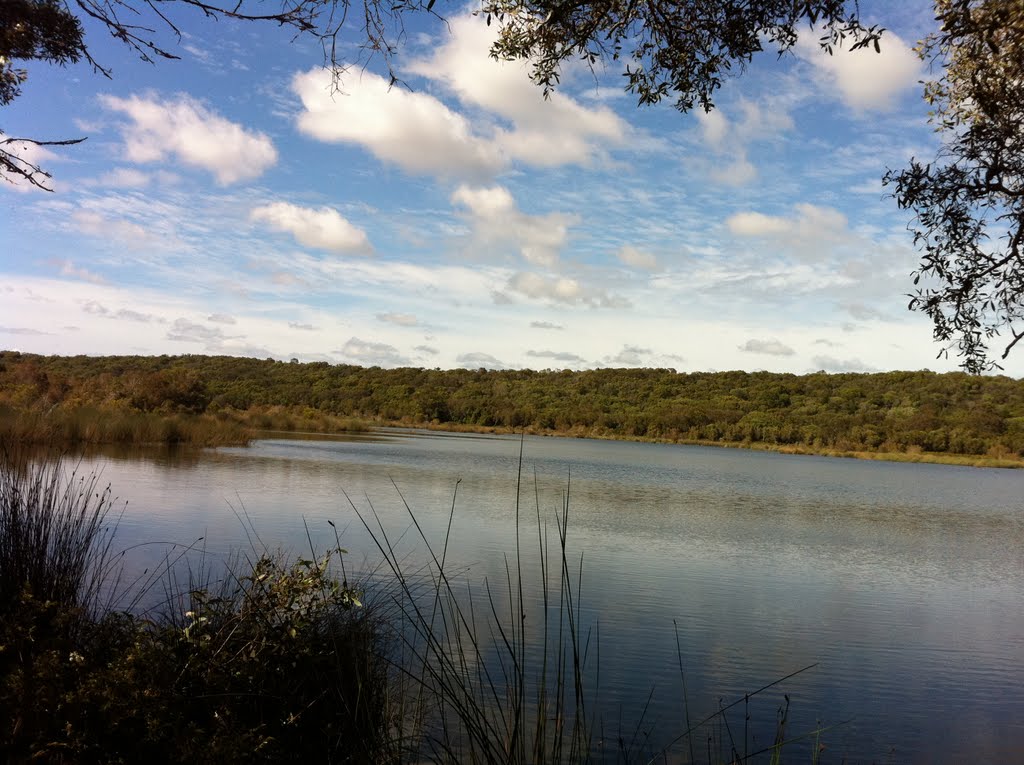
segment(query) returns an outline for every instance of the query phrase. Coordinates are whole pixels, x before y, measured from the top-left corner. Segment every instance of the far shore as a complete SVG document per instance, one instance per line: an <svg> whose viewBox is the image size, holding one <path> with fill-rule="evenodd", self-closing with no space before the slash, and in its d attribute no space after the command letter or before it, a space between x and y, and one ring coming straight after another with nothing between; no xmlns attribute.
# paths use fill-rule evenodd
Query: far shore
<svg viewBox="0 0 1024 765"><path fill-rule="evenodd" d="M909 447L905 450L870 450L752 441L736 441L638 436L612 432L605 429L577 427L561 431L533 427L519 428L433 421L389 420L346 418L306 411L300 416L284 411L271 413L250 411L196 415L106 411L99 409L49 413L25 412L0 418L0 444L33 444L63 447L101 444L172 445L195 447L244 446L262 434L323 436L353 434L367 435L378 429L401 428L438 432L513 435L525 434L537 436L670 444L747 449L779 453L900 462L926 463L991 468L1024 468L1024 457L1011 453L982 455L924 451L917 447Z"/></svg>
<svg viewBox="0 0 1024 765"><path fill-rule="evenodd" d="M587 438L591 439L643 443L656 443L763 451L785 454L910 463L923 463L953 465L971 467L1024 469L1024 457L1013 455L998 456L941 453L918 450L902 451L881 451L845 450L828 447L816 447L804 444L778 444L762 442L736 442L690 439L667 439L578 431L554 431L529 428L517 429L498 426L481 426L452 423L367 422L370 429L405 428L443 432L507 435L518 435L522 433L529 435L559 438Z"/></svg>

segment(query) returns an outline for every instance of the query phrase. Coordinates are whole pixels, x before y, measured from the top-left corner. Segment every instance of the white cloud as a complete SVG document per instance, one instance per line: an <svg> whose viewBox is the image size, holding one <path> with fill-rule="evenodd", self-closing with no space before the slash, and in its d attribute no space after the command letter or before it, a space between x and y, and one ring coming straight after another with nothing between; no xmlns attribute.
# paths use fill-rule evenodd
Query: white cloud
<svg viewBox="0 0 1024 765"><path fill-rule="evenodd" d="M189 321L183 318L178 318L173 324L167 334L167 339L172 341L201 343L216 346L223 342L226 338L222 330L216 327L209 327Z"/></svg>
<svg viewBox="0 0 1024 765"><path fill-rule="evenodd" d="M649 253L638 249L629 245L625 245L616 252L616 256L620 262L631 267L652 270L658 268L657 259Z"/></svg>
<svg viewBox="0 0 1024 765"><path fill-rule="evenodd" d="M451 202L467 209L472 226L474 239L479 245L496 246L507 243L515 247L526 261L542 266L551 267L556 263L560 252L567 242L569 226L579 221L577 217L558 213L551 213L544 215L528 215L519 210L510 192L502 186L479 188L462 185L452 194Z"/></svg>
<svg viewBox="0 0 1024 765"><path fill-rule="evenodd" d="M889 30L882 35L880 53L871 46L854 51L844 48L836 48L831 56L820 48L813 31L801 36L795 48L796 54L816 67L824 92L837 93L846 105L855 111L886 110L893 108L899 96L909 89L914 88L924 75L923 65L914 51L898 36Z"/></svg>
<svg viewBox="0 0 1024 765"><path fill-rule="evenodd" d="M803 260L821 260L823 254L830 246L851 239L846 216L834 208L804 203L799 203L793 206L794 214L788 217L767 215L757 212L739 212L726 219L726 226L732 234L741 237L772 240L783 246L792 255Z"/></svg>
<svg viewBox="0 0 1024 765"><path fill-rule="evenodd" d="M471 352L456 356L456 361L462 366L469 368L506 369L510 368L508 365L491 355L483 352Z"/></svg>
<svg viewBox="0 0 1024 765"><path fill-rule="evenodd" d="M415 315L401 313L390 312L386 313L379 313L375 316L379 321L405 327L410 327L417 326L419 323Z"/></svg>
<svg viewBox="0 0 1024 765"><path fill-rule="evenodd" d="M68 259L59 259L50 262L57 268L60 275L97 284L102 284L108 281L101 276L85 268L77 266L74 262Z"/></svg>
<svg viewBox="0 0 1024 765"><path fill-rule="evenodd" d="M151 175L133 168L120 167L109 171L96 179L96 185L115 188L141 188L147 186L152 180Z"/></svg>
<svg viewBox="0 0 1024 765"><path fill-rule="evenodd" d="M645 362L645 357L649 357L652 353L651 349L630 345L624 345L621 351L613 357L606 358L607 363L625 366L642 366Z"/></svg>
<svg viewBox="0 0 1024 765"><path fill-rule="evenodd" d="M480 108L511 124L511 129L497 128L495 142L506 155L534 166L549 167L570 164L588 165L608 147L625 143L630 126L603 104L588 108L558 90L545 99L540 88L529 79L529 64L519 61L498 61L489 56L497 26L488 26L481 16L465 15L450 19L448 26L450 34L430 58L412 62L408 67L409 71L443 84L465 105Z"/></svg>
<svg viewBox="0 0 1024 765"><path fill-rule="evenodd" d="M274 230L290 233L301 245L339 253L369 252L371 247L365 231L355 226L330 207L307 208L284 202L275 202L252 209L250 216L251 220L264 223Z"/></svg>
<svg viewBox="0 0 1024 765"><path fill-rule="evenodd" d="M229 325L233 325L237 323L235 318L229 315L219 313L215 313L208 316L206 320L215 323L220 323Z"/></svg>
<svg viewBox="0 0 1024 765"><path fill-rule="evenodd" d="M532 328L552 330L564 330L566 326L546 321L532 321L530 325Z"/></svg>
<svg viewBox="0 0 1024 765"><path fill-rule="evenodd" d="M325 142L360 145L382 161L392 162L408 172L446 177L482 179L490 177L504 165L504 161L488 140L474 134L468 120L431 96L391 86L388 80L365 70L346 78L343 92L334 91L331 73L319 68L295 75L291 86L302 102L304 109L298 117L298 127L304 134Z"/></svg>
<svg viewBox="0 0 1024 765"><path fill-rule="evenodd" d="M529 349L526 353L527 356L533 358L548 359L577 365L585 363L585 359L576 354L568 352L559 352L547 350L539 351Z"/></svg>
<svg viewBox="0 0 1024 765"><path fill-rule="evenodd" d="M863 362L858 358L844 359L839 359L829 356L815 356L811 359L815 370L840 373L845 372L875 372L877 369Z"/></svg>
<svg viewBox="0 0 1024 765"><path fill-rule="evenodd" d="M82 310L86 313L94 315L116 320L123 320L144 323L164 323L165 320L155 315L124 308L115 311L98 302L90 299L82 304Z"/></svg>
<svg viewBox="0 0 1024 765"><path fill-rule="evenodd" d="M775 339L750 339L744 344L738 347L740 351L777 356L791 356L796 353L792 348Z"/></svg>
<svg viewBox="0 0 1024 765"><path fill-rule="evenodd" d="M726 139L730 132L730 123L719 107L709 112L701 109L695 111L704 141L708 147L718 151L726 149Z"/></svg>
<svg viewBox="0 0 1024 765"><path fill-rule="evenodd" d="M629 306L629 302L625 299L609 295L602 290L584 287L575 279L557 276L547 277L535 273L517 272L509 278L506 289L532 299L546 300L557 303L580 304L605 308L624 308Z"/></svg>
<svg viewBox="0 0 1024 765"><path fill-rule="evenodd" d="M138 163L162 162L172 155L185 165L201 168L213 173L220 186L256 178L277 161L278 155L270 138L262 132L249 131L219 115L184 93L172 99L160 100L155 96L122 98L106 95L99 97L105 108L125 114L131 121L121 127L125 142L125 160Z"/></svg>
<svg viewBox="0 0 1024 765"><path fill-rule="evenodd" d="M32 328L0 326L0 334L30 336L48 336L54 334Z"/></svg>
<svg viewBox="0 0 1024 765"><path fill-rule="evenodd" d="M845 301L840 303L840 308L848 313L855 319L859 321L880 320L887 318L883 312L875 308L858 301Z"/></svg>
<svg viewBox="0 0 1024 765"><path fill-rule="evenodd" d="M351 337L337 353L349 360L361 364L379 366L399 366L409 364L408 359L401 354L394 346L384 343L363 340L357 337Z"/></svg>
<svg viewBox="0 0 1024 765"><path fill-rule="evenodd" d="M83 233L105 239L114 239L136 246L141 246L151 240L151 234L142 226L127 220L111 218L91 210L80 209L71 214L70 221L73 227Z"/></svg>
<svg viewBox="0 0 1024 765"><path fill-rule="evenodd" d="M319 328L309 323L303 323L290 321L287 326L291 329L305 331L314 331Z"/></svg>
<svg viewBox="0 0 1024 765"><path fill-rule="evenodd" d="M754 237L771 236L784 234L790 231L793 226L792 222L781 217L771 216L756 212L743 212L732 215L727 219L726 224L731 232L736 235Z"/></svg>
<svg viewBox="0 0 1024 765"><path fill-rule="evenodd" d="M755 180L758 175L757 169L748 157L748 147L751 143L773 138L782 133L793 128L793 121L781 103L773 103L763 106L748 100L740 100L737 105L741 118L737 121L730 120L719 107L709 112L696 110L702 140L706 148L716 157L712 160L696 161L696 167L714 182L731 186L744 186Z"/></svg>

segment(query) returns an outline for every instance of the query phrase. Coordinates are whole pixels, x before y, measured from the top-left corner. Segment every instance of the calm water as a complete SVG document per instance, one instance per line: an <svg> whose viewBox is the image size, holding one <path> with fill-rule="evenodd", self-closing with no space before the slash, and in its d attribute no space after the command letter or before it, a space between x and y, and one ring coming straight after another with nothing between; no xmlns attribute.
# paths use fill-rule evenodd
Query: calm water
<svg viewBox="0 0 1024 765"><path fill-rule="evenodd" d="M783 691L792 698L790 733L843 722L824 736L828 762L1024 762L1024 472L787 456L738 450L528 437L523 445L524 564L529 570L536 555L536 507L549 530L569 488L571 548L584 554L583 616L600 630L601 696L607 718L631 732L653 688L653 701L641 725L655 751L685 729L673 622L677 623L693 719L810 663L819 665L752 701L750 711L761 744L770 735ZM441 543L457 480L459 484L449 557L472 582L504 582L504 556L515 550L515 502L519 438L396 433L352 440L262 440L251 447L188 453L109 454L85 459L128 505L118 533L121 545L158 541L190 542L201 536L215 554L247 543L237 512L246 514L265 543L300 550L307 545L303 518L319 547L334 540L327 519L341 528L352 566L368 569L379 559L345 495L364 513L372 505L413 566L425 553L413 538L399 489L431 539ZM147 544L134 554L158 558L167 548Z"/></svg>

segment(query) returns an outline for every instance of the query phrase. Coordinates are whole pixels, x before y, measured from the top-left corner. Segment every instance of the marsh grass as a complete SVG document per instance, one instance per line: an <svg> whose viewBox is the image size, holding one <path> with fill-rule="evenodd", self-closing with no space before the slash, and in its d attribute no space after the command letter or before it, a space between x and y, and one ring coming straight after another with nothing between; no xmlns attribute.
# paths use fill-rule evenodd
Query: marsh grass
<svg viewBox="0 0 1024 765"><path fill-rule="evenodd" d="M246 445L251 438L251 432L246 425L210 415L148 413L91 407L43 411L0 408L0 443L63 445L124 443L205 446L232 445Z"/></svg>
<svg viewBox="0 0 1024 765"><path fill-rule="evenodd" d="M25 597L44 602L56 602L66 608L88 612L101 608L100 597L116 579L113 569L117 561L112 548L117 519L111 515L115 500L109 486L101 486L97 475L82 476L76 470L66 471L61 460L31 461L19 454L3 451L0 455L0 613L7 614Z"/></svg>

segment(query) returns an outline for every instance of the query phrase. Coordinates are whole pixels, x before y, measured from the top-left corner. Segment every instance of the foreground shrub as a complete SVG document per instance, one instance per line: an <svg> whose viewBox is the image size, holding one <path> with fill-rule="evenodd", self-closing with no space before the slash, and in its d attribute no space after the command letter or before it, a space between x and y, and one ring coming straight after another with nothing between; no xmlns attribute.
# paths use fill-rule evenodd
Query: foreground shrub
<svg viewBox="0 0 1024 765"><path fill-rule="evenodd" d="M219 581L192 582L186 591L168 599L164 613L148 618L115 610L98 596L117 590L110 554L109 491L96 491L95 481L65 475L59 463L41 466L0 464L0 760L14 762L240 762L293 760L370 763L390 760L387 680L377 623L346 581L333 577L330 564L338 549L321 557L288 564L284 556L267 553L236 561Z"/></svg>

